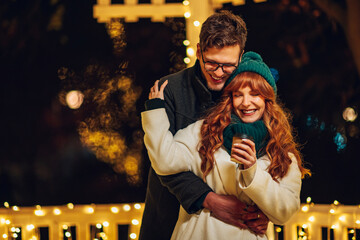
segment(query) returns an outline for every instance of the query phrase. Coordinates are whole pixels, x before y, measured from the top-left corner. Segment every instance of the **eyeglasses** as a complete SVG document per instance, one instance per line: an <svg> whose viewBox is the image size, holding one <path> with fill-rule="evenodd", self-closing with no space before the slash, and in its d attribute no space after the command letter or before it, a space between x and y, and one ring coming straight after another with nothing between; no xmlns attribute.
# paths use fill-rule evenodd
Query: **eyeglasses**
<svg viewBox="0 0 360 240"><path fill-rule="evenodd" d="M208 61L204 61L204 59L202 50L201 48L201 53L202 59L204 66L205 70L209 72L215 72L220 66L222 70L225 74L231 75L229 74L231 74L235 71L238 66L236 65L228 64L224 63L220 63ZM240 54L238 62L240 61Z"/></svg>

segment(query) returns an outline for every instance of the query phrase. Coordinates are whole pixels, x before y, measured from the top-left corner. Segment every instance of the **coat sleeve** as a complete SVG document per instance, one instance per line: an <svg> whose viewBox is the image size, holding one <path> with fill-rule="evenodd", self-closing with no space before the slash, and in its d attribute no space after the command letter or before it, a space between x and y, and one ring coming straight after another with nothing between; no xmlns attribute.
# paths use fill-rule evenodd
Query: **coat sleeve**
<svg viewBox="0 0 360 240"><path fill-rule="evenodd" d="M178 131L174 137L169 130L169 122L164 108L142 112L142 126L145 133L144 140L152 166L158 175L170 175L185 171L190 171L194 169L191 165L195 166L196 162L194 157L197 152L196 147L198 143L197 128L198 122L190 125L186 128Z"/></svg>
<svg viewBox="0 0 360 240"><path fill-rule="evenodd" d="M298 167L296 158L293 154L289 154L292 161L290 165L288 173L278 182L274 181L271 176L267 171L267 166L258 162L249 169L240 171L239 186L253 201L273 223L281 225L288 221L300 208L301 173Z"/></svg>

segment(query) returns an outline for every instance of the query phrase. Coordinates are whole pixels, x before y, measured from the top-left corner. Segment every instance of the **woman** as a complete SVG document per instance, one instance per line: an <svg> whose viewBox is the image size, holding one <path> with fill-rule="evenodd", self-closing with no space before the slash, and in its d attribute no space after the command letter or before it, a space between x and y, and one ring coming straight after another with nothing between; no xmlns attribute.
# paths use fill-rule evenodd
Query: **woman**
<svg viewBox="0 0 360 240"><path fill-rule="evenodd" d="M197 122L180 131L174 136L168 131L169 124L164 108L154 109L142 113L142 123L145 134L144 140L154 169L159 175L167 175L189 170L202 177L215 192L221 194L234 195L240 200L250 205L256 204L269 219L276 224L283 224L300 208L300 200L301 178L311 173L302 166L301 157L293 138L291 128L288 120L289 116L276 101L276 86L275 81L268 67L262 60L261 56L253 52L249 52L244 54L233 79L229 79L223 92L221 102L214 107L204 119ZM247 229L240 229L217 220L206 208L195 214L189 215L181 208L172 239L267 239L267 237L256 235ZM232 138L235 133L244 133L251 136L254 141L246 140L232 147ZM164 83L158 92L157 86L149 93L149 98L163 98ZM230 160L230 152L235 161Z"/></svg>

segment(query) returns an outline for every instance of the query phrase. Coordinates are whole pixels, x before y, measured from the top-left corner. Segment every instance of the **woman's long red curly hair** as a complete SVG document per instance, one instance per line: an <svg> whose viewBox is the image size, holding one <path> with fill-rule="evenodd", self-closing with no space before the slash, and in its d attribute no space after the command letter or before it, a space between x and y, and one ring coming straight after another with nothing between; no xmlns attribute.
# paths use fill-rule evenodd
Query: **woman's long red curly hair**
<svg viewBox="0 0 360 240"><path fill-rule="evenodd" d="M276 96L273 89L261 75L251 72L244 72L237 75L228 86L224 89L220 103L211 109L205 118L201 128L201 139L199 147L200 156L202 160L201 167L203 174L203 180L214 167L214 152L220 148L223 144L223 132L226 126L230 125L231 119L231 113L233 112L232 93L238 90L239 88L248 86L252 89L258 91L260 95L264 97L265 101L265 110L262 119L268 130L269 136L269 140L266 147L266 151L271 161L268 171L274 180L282 179L288 172L291 161L288 153L292 153L296 158L303 178L306 175L311 175L310 170L304 167L298 145L295 141L292 134L293 130L289 122L291 119L291 114L284 109L276 100Z"/></svg>

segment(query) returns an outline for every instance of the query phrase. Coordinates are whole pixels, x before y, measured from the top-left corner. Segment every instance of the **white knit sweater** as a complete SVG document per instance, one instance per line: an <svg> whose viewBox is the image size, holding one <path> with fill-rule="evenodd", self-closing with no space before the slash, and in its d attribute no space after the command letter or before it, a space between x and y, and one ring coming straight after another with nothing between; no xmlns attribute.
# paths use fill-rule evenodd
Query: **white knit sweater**
<svg viewBox="0 0 360 240"><path fill-rule="evenodd" d="M271 221L276 224L283 224L300 209L301 174L294 155L288 154L292 160L288 173L279 182L275 182L267 171L270 162L268 156L261 157L251 168L244 170L239 170L236 164L230 161L230 156L224 148L220 148L215 154L216 163L214 168L206 178L207 184L218 194L234 195L240 200L249 204L256 204ZM198 146L200 139L200 129L203 121L198 121L179 131L173 136L169 130L169 122L164 108L142 112L142 124L145 134L144 140L152 166L158 175L168 175L190 170L202 178L202 173L200 168L201 160L198 150ZM217 240L222 239L242 239L246 240L257 239L267 239L267 236L260 236L253 233L225 223L211 216L207 209L201 210L195 214L188 214L182 207L179 213L179 217L171 239L187 240L185 239L197 239Z"/></svg>

